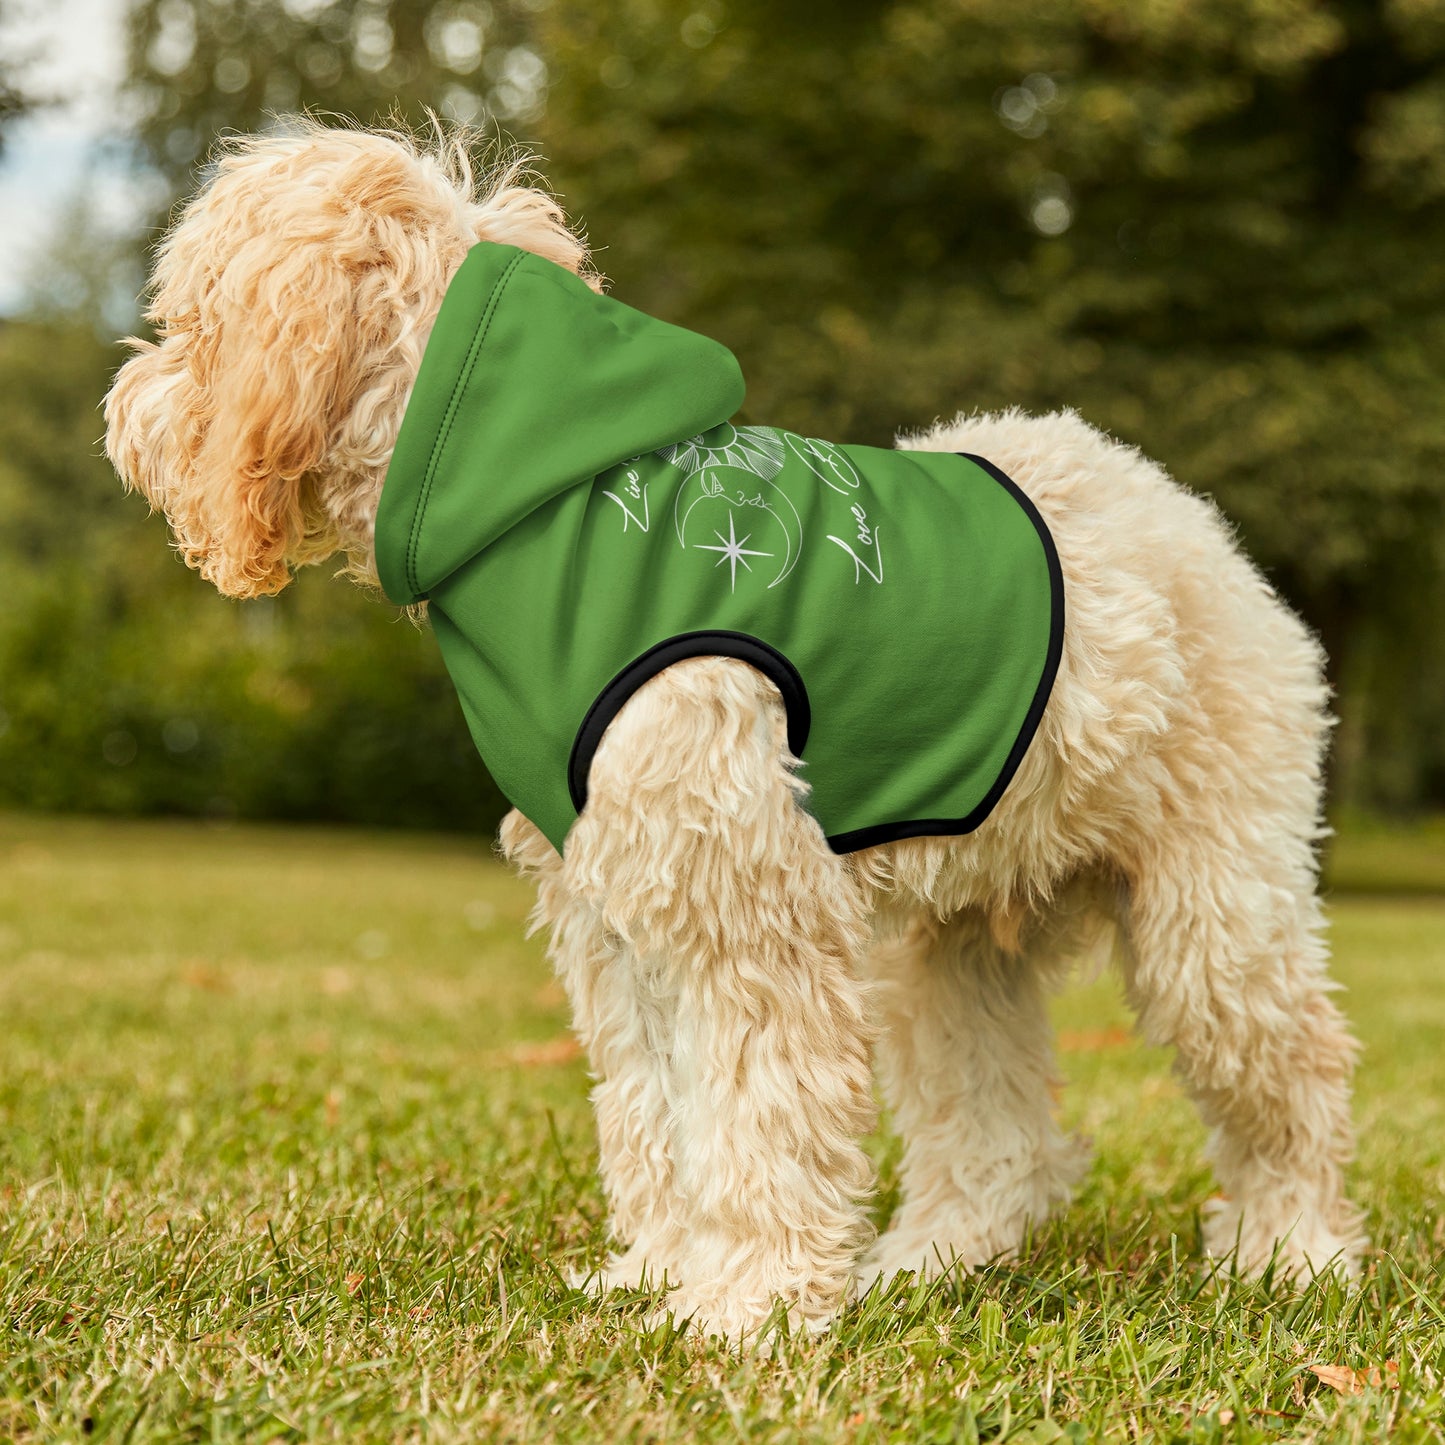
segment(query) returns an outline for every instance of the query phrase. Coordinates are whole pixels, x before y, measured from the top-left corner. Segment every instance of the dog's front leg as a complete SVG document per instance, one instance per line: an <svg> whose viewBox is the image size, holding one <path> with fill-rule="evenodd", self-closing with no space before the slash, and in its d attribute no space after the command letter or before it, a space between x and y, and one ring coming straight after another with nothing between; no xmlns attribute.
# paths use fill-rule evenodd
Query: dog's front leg
<svg viewBox="0 0 1445 1445"><path fill-rule="evenodd" d="M864 903L854 878L798 803L777 695L761 676L741 663L710 659L678 664L642 688L608 729L592 766L587 807L567 840L565 871L574 894L594 906L608 935L648 968L638 978L637 1010L657 1015L653 1028L667 1103L666 1138L678 1254L668 1261L671 1315L735 1341L756 1333L782 1299L794 1324L821 1329L846 1299L857 1255L871 1234L864 1208L872 1171L859 1142L874 1120L863 990L854 967L865 941ZM607 1026L631 1030L638 1020L631 1014Z"/></svg>
<svg viewBox="0 0 1445 1445"><path fill-rule="evenodd" d="M577 1282L594 1291L676 1282L684 1228L674 1186L667 1130L669 1107L667 1073L675 999L669 995L666 974L603 927L597 904L568 886L567 868L546 837L518 811L504 818L500 839L505 857L537 884L538 900L531 923L548 931L549 957L568 996L574 1029L586 1053L595 1082L591 1096L597 1117L600 1173L609 1208L608 1235L621 1248L600 1268L578 1273Z"/></svg>

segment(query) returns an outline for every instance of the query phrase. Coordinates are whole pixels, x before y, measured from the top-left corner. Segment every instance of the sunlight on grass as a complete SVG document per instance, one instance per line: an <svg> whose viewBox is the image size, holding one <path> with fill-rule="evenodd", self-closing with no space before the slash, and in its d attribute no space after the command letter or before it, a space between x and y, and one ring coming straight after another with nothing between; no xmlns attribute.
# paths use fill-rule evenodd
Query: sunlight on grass
<svg viewBox="0 0 1445 1445"><path fill-rule="evenodd" d="M821 1342L783 1344L773 1360L743 1359L642 1324L642 1296L591 1301L565 1281L604 1248L585 1072L566 1042L566 1004L523 926L531 895L477 842L402 835L0 817L0 1292L7 1337L0 1355L0 1438L915 1440L1201 1439L1438 1440L1445 1407L1440 1202L1445 1191L1444 900L1335 898L1331 917L1345 1002L1365 1046L1357 1089L1362 1148L1354 1179L1377 1245L1363 1288L1292 1291L1215 1283L1198 1259L1198 1209L1213 1187L1201 1155L1204 1134L1160 1053L1139 1046L1111 979L1072 990L1058 1003L1065 1119L1095 1139L1096 1165L1071 1210L1039 1231L1019 1266L864 1300ZM1383 1369L1396 1361L1399 1383L1346 1398L1319 1383L1311 1364ZM880 1143L886 1206L894 1151Z"/></svg>

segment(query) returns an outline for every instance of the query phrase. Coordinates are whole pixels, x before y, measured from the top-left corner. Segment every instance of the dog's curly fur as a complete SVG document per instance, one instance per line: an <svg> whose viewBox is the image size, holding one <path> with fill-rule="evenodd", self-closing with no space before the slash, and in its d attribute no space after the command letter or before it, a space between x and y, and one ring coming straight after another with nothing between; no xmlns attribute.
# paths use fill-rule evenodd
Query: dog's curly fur
<svg viewBox="0 0 1445 1445"><path fill-rule="evenodd" d="M588 804L560 854L517 812L502 825L504 853L538 882L538 911L593 1069L602 1166L618 1253L593 1278L598 1287L666 1280L670 1311L731 1339L758 1331L780 1298L798 1325L821 1328L862 1280L1008 1256L1034 1221L1067 1200L1086 1158L1053 1121L1047 992L1075 957L1104 948L1117 921L1124 978L1146 1039L1175 1048L1180 1073L1212 1129L1212 1160L1226 1197L1207 1219L1206 1245L1250 1271L1354 1270L1364 1239L1341 1182L1351 1148L1348 1085L1355 1048L1331 999L1315 876L1327 700L1318 645L1241 554L1217 512L1143 457L1066 412L1035 418L1012 411L945 422L899 445L988 456L1027 492L1049 525L1061 558L1069 614L1062 663L1036 739L990 818L970 836L906 840L840 858L803 807L807 772L788 751L781 702L770 682L738 660L695 658L643 686L609 727L592 766ZM514 166L479 186L461 144L303 123L286 133L231 142L159 250L150 314L159 339L137 343L107 399L108 451L123 478L167 514L184 558L226 594L246 598L285 587L294 567L341 553L353 578L375 584L371 533L384 475L426 341L450 279L478 237L521 245L598 282L556 203ZM873 1174L860 1142L876 1122L870 1058L875 1052L891 1114L905 1141L899 1214L875 1242L865 1212Z"/></svg>

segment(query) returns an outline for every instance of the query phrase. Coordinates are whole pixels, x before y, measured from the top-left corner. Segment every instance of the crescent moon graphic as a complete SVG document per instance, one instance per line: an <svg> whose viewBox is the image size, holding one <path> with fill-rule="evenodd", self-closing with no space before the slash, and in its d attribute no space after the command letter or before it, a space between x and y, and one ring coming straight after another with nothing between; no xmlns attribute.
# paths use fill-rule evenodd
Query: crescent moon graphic
<svg viewBox="0 0 1445 1445"><path fill-rule="evenodd" d="M688 537L689 520L696 509L705 502L725 503L730 513L764 513L773 519L782 535L784 551L778 572L767 584L768 590L782 583L795 568L801 554L803 531L801 520L796 508L783 490L774 483L765 483L773 493L770 500L760 490L750 498L742 488L727 488L716 470L695 471L679 489L674 503L674 523L679 545L685 549L692 549Z"/></svg>
<svg viewBox="0 0 1445 1445"><path fill-rule="evenodd" d="M791 515L795 530L789 527L787 521L771 507L765 507L779 522L783 529L788 551L782 568L779 573L768 585L770 589L782 583L795 567L801 554L803 531L801 519L792 501L781 488L773 484L775 493L785 504Z"/></svg>

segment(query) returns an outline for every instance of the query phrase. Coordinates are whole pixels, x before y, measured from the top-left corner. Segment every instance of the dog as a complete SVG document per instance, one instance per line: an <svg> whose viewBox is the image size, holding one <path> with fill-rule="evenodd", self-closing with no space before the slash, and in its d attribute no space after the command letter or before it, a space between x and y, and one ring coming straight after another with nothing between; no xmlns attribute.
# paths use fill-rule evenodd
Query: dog
<svg viewBox="0 0 1445 1445"><path fill-rule="evenodd" d="M661 1313L735 1342L761 1332L781 1302L793 1327L820 1331L858 1291L903 1272L973 1268L1015 1253L1028 1227L1067 1202L1087 1155L1054 1121L1048 992L1081 956L1113 952L1145 1040L1169 1047L1208 1127L1221 1197L1205 1215L1204 1246L1248 1274L1355 1273L1365 1241L1342 1180L1353 1147L1348 1090L1356 1048L1332 999L1316 876L1328 697L1319 645L1241 552L1214 506L1069 411L1034 418L1015 410L953 419L898 441L899 455L982 457L1014 486L1054 547L1066 618L1041 712L1012 774L978 826L834 849L810 803L811 772L778 677L739 654L680 655L629 690L593 741L581 804L560 838L517 809L501 825L502 853L537 883L537 912L589 1061L613 1251L589 1278L592 1288L665 1284ZM555 200L515 165L478 179L458 137L427 139L303 122L283 133L231 140L158 249L148 312L157 339L136 341L106 400L107 451L123 481L166 515L183 559L231 598L279 592L298 567L338 557L352 579L375 589L382 489L448 288L480 243L601 302L604 288ZM876 1239L869 1218L875 1068L903 1145L900 1208ZM920 666L941 679L966 664L965 647L933 644ZM890 650L918 645L901 627ZM544 429L566 438L565 411Z"/></svg>

